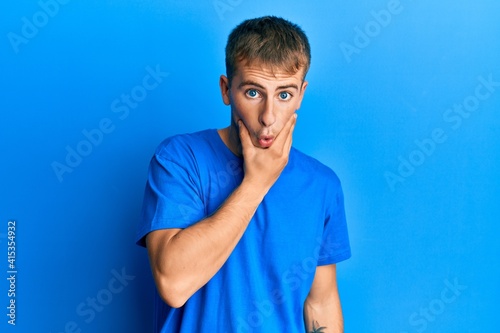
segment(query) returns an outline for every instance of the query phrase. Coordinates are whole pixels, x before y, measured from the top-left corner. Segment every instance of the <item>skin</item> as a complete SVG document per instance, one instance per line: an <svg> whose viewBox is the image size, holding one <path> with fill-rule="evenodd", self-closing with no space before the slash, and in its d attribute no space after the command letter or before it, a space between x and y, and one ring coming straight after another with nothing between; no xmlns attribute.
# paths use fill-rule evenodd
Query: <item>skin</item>
<svg viewBox="0 0 500 333"><path fill-rule="evenodd" d="M296 111L300 106L308 83L303 80L303 71L292 74L271 70L258 64L249 65L240 63L230 83L225 75L220 76L220 86L223 102L231 107L231 122L228 127L218 130L221 139L234 154L243 156L244 170L243 181L226 200L215 213L185 229L166 229L153 231L147 235L146 242L153 274L159 293L166 303L173 307L180 307L215 275L228 258L241 238L257 208L268 191L279 177L287 163L292 143L292 136L296 120ZM335 274L335 265L318 267L310 293L305 303L304 318L309 332L343 332L333 327L341 327L342 319L338 297ZM323 326L327 327L328 331L315 329ZM315 328L311 324L315 321Z"/></svg>
<svg viewBox="0 0 500 333"><path fill-rule="evenodd" d="M344 332L343 317L336 279L336 265L326 265L324 266L318 266L316 272L314 280L309 293L304 304L304 319L307 332L313 333L322 332L340 333Z"/></svg>
<svg viewBox="0 0 500 333"><path fill-rule="evenodd" d="M224 104L231 106L231 126L218 131L224 142L234 154L241 155L241 142L238 132L237 122L241 120L249 135L254 148L267 148L274 143L275 138L279 135L285 125L300 107L308 83L302 79L303 75L302 70L292 75L279 71L274 73L269 69L258 65L246 66L240 64L234 76L230 85L227 77L222 75L219 83ZM253 151L259 151L255 149L247 149Z"/></svg>

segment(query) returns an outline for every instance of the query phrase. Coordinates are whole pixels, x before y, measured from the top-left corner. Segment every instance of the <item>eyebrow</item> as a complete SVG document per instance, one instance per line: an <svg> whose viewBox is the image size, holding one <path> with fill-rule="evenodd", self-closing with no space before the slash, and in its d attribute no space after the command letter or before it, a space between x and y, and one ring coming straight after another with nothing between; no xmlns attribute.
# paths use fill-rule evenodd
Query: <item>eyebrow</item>
<svg viewBox="0 0 500 333"><path fill-rule="evenodd" d="M261 89L265 90L265 87L258 83L250 80L249 80L241 82L238 86L240 88L250 85L251 86L255 86ZM290 84L286 85L278 86L277 89L278 90L293 88L297 90L299 90L298 86L295 84Z"/></svg>

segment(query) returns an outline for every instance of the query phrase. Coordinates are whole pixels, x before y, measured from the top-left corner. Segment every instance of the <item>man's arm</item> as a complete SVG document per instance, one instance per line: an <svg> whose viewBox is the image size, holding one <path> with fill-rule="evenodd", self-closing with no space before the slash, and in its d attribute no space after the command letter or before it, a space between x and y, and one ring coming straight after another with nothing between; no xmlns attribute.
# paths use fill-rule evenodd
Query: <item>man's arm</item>
<svg viewBox="0 0 500 333"><path fill-rule="evenodd" d="M343 333L343 319L339 295L338 292L336 278L336 264L319 266L318 265L312 286L304 305L304 318L307 333Z"/></svg>
<svg viewBox="0 0 500 333"><path fill-rule="evenodd" d="M244 177L242 182L214 214L185 229L166 229L154 231L148 234L146 241L152 271L159 293L166 302L173 307L180 307L200 288L208 282L219 270L232 252L242 236L257 208L270 188L278 178L287 163L292 141L292 134L296 117L292 116L276 139L273 145L267 149L261 149L253 146L248 131L240 121L240 135L244 164Z"/></svg>

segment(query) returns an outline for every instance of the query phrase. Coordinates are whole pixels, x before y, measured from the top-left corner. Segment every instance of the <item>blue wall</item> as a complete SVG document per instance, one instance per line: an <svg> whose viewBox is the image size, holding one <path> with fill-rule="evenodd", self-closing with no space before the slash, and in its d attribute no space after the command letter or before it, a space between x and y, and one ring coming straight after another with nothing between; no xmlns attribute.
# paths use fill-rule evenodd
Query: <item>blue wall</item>
<svg viewBox="0 0 500 333"><path fill-rule="evenodd" d="M230 115L218 92L218 76L224 72L224 46L229 30L246 18L272 14L282 16L300 24L309 36L314 54L308 88L300 113L294 139L295 146L332 167L343 181L353 254L350 260L337 266L347 332L490 332L495 330L500 276L499 254L500 143L500 2L492 0L476 1L385 0L381 1L255 1L234 0L178 1L96 1L45 0L6 2L0 12L0 269L0 332L151 332L153 287L145 250L134 245L135 226L138 220L148 163L156 145L164 138L173 134L226 126ZM8 273L8 222L16 220L15 274ZM15 327L7 323L10 301L15 299ZM11 274L15 276L15 297L8 295Z"/></svg>

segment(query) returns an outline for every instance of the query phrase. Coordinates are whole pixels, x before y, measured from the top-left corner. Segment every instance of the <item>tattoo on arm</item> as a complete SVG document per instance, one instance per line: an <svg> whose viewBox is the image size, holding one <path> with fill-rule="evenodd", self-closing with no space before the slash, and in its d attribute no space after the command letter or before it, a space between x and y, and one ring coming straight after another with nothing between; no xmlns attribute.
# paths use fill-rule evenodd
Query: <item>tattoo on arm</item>
<svg viewBox="0 0 500 333"><path fill-rule="evenodd" d="M324 333L324 330L327 328L325 327L319 327L319 326L318 322L313 320L312 323L312 331L308 332L311 333Z"/></svg>

